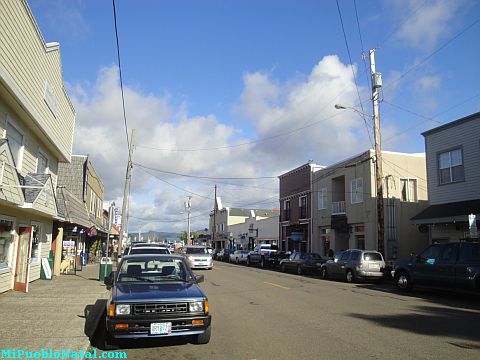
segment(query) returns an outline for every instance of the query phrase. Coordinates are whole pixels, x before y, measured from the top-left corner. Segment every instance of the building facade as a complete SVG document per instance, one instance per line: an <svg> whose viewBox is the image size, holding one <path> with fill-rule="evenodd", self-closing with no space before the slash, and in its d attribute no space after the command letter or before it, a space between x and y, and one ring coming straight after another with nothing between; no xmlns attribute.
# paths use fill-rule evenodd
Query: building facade
<svg viewBox="0 0 480 360"><path fill-rule="evenodd" d="M242 223L229 226L229 229L232 234L234 248L241 249L252 249L255 245L264 243L278 245L279 241L279 211L272 210L268 215L273 215L277 214L276 216L264 217L256 215L262 213L255 210L250 210L250 216Z"/></svg>
<svg viewBox="0 0 480 360"><path fill-rule="evenodd" d="M375 150L370 150L345 160L324 168L314 174L313 185L314 203L312 251L325 256L331 251L335 252L351 248L374 250L378 249L377 236L377 213L375 165ZM427 187L424 154L408 154L383 151L384 217L385 258L391 260L409 255L412 251L417 252L425 247L428 242L428 235L409 221L411 217L427 206Z"/></svg>
<svg viewBox="0 0 480 360"><path fill-rule="evenodd" d="M471 115L422 133L425 139L426 157L426 168L428 183L429 207L412 218L413 222L423 227L428 227L430 242L441 242L478 239L478 230L480 214L480 112Z"/></svg>
<svg viewBox="0 0 480 360"><path fill-rule="evenodd" d="M242 224L251 216L251 212L254 211L255 216L259 219L263 219L278 216L278 211L269 209L249 209L237 208L223 207L220 198L218 197L215 204L216 208L215 211L210 211L209 226L209 236L211 240L211 246L218 249L228 247L232 247L236 240L230 226L238 224Z"/></svg>
<svg viewBox="0 0 480 360"><path fill-rule="evenodd" d="M323 168L322 166L310 162L279 176L280 213L279 228L279 237L280 239L279 248L284 251L310 251L311 247L312 231L312 181L314 173Z"/></svg>
<svg viewBox="0 0 480 360"><path fill-rule="evenodd" d="M2 46L0 60L0 292L12 289L28 292L28 283L40 277L43 258L48 258L53 236L53 221L58 218L56 195L58 165L60 161L70 161L75 119L75 112L64 87L61 64L59 43L45 43L26 1L0 1L0 42Z"/></svg>

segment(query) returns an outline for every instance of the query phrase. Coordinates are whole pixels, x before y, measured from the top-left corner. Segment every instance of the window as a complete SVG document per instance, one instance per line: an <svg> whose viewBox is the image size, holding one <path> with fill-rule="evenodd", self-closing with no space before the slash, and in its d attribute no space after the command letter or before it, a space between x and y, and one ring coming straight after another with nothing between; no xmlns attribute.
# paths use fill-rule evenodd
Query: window
<svg viewBox="0 0 480 360"><path fill-rule="evenodd" d="M22 133L9 122L7 122L6 137L8 141L17 170L21 168L22 154L23 154L24 138Z"/></svg>
<svg viewBox="0 0 480 360"><path fill-rule="evenodd" d="M284 203L284 220L286 221L290 219L290 200L285 200Z"/></svg>
<svg viewBox="0 0 480 360"><path fill-rule="evenodd" d="M359 203L363 202L363 178L357 178L351 181L351 202L352 204Z"/></svg>
<svg viewBox="0 0 480 360"><path fill-rule="evenodd" d="M350 253L349 251L345 251L345 252L341 254L340 260L345 261L349 259Z"/></svg>
<svg viewBox="0 0 480 360"><path fill-rule="evenodd" d="M11 266L11 261L13 248L14 234L13 236L14 223L13 221L4 219L0 219L0 269L7 268Z"/></svg>
<svg viewBox="0 0 480 360"><path fill-rule="evenodd" d="M307 218L307 197L305 196L303 196L299 198L300 216L301 219L303 219Z"/></svg>
<svg viewBox="0 0 480 360"><path fill-rule="evenodd" d="M327 208L327 200L328 202L327 195L327 189L325 188L321 189L320 189L318 193L318 210L325 209Z"/></svg>
<svg viewBox="0 0 480 360"><path fill-rule="evenodd" d="M408 202L416 202L417 200L417 180L415 179L403 178L400 179L401 195L401 201Z"/></svg>
<svg viewBox="0 0 480 360"><path fill-rule="evenodd" d="M40 245L42 241L42 226L39 224L32 224L33 232L32 244L31 255L31 261L32 263L36 263L40 261Z"/></svg>
<svg viewBox="0 0 480 360"><path fill-rule="evenodd" d="M355 238L356 238L357 248L363 250L365 249L365 235L356 235Z"/></svg>
<svg viewBox="0 0 480 360"><path fill-rule="evenodd" d="M439 154L439 183L444 184L456 182L465 180L464 179L463 158L462 153L462 149L453 150Z"/></svg>
<svg viewBox="0 0 480 360"><path fill-rule="evenodd" d="M38 153L37 168L37 173L40 174L47 174L49 170L48 163L48 158L43 153L39 151Z"/></svg>
<svg viewBox="0 0 480 360"><path fill-rule="evenodd" d="M361 253L357 251L355 251L351 253L350 261L351 260L359 260L361 255Z"/></svg>

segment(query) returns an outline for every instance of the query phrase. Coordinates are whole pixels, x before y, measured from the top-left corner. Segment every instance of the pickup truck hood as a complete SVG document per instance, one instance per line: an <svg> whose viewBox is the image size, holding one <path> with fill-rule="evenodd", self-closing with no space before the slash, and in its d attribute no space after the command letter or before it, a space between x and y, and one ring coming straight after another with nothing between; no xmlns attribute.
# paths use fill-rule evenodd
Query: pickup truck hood
<svg viewBox="0 0 480 360"><path fill-rule="evenodd" d="M159 301L182 300L193 300L196 298L205 298L205 296L197 284L193 283L179 282L167 282L163 283L142 283L120 284L116 284L112 293L112 302L152 302Z"/></svg>

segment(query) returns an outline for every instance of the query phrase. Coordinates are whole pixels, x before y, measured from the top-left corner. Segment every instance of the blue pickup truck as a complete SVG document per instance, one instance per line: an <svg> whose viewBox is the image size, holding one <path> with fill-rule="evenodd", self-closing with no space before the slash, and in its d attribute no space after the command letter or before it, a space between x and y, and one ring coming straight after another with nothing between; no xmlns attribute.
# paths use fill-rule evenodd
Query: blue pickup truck
<svg viewBox="0 0 480 360"><path fill-rule="evenodd" d="M211 317L209 310L208 300L198 284L204 280L204 275L194 275L181 255L132 255L124 256L116 272L105 278L105 284L111 288L111 295L107 304L106 326L107 332L106 343L115 339L132 338L146 338L180 336L188 336L192 338L192 342L198 344L204 344L209 342L211 334Z"/></svg>
<svg viewBox="0 0 480 360"><path fill-rule="evenodd" d="M401 291L411 291L414 286L418 286L436 288L446 288L480 292L480 244L477 242L448 242L450 243L432 244L417 256L413 256L409 259L401 260L397 261L392 272L396 287Z"/></svg>

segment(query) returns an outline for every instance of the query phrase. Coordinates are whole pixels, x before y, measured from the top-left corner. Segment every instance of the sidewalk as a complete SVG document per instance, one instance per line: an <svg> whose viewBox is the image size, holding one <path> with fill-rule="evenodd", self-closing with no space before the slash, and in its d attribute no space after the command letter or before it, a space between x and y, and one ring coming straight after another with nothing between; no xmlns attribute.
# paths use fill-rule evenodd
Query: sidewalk
<svg viewBox="0 0 480 360"><path fill-rule="evenodd" d="M56 350L68 349L73 351L86 350L90 344L88 336L84 333L92 334L96 327L100 314L103 310L109 293L102 281L98 281L99 264L89 264L75 275L68 275L54 276L52 280L37 280L29 284L29 293L10 291L0 294L0 349L17 349L33 351L41 351L42 348ZM86 324L86 318L88 312L90 315Z"/></svg>

